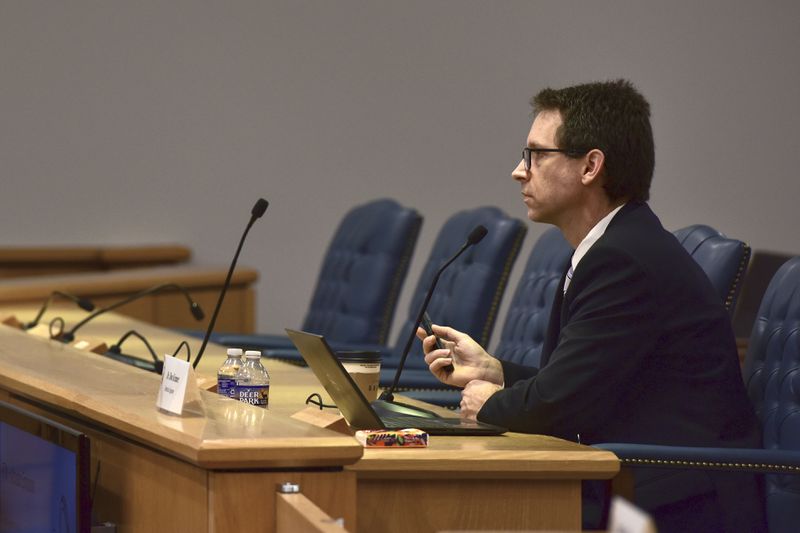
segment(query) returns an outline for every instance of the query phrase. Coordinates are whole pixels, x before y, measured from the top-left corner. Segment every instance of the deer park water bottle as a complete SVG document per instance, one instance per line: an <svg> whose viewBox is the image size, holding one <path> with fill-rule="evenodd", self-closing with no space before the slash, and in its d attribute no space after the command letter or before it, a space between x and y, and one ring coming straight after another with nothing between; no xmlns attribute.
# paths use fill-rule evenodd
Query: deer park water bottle
<svg viewBox="0 0 800 533"><path fill-rule="evenodd" d="M220 395L232 398L237 398L235 391L236 375L242 364L242 349L230 348L227 351L227 358L218 371L218 382L217 391Z"/></svg>
<svg viewBox="0 0 800 533"><path fill-rule="evenodd" d="M239 369L236 375L236 393L239 400L246 403L266 408L268 405L270 378L268 373L261 363L261 351L249 350L245 352L245 361Z"/></svg>

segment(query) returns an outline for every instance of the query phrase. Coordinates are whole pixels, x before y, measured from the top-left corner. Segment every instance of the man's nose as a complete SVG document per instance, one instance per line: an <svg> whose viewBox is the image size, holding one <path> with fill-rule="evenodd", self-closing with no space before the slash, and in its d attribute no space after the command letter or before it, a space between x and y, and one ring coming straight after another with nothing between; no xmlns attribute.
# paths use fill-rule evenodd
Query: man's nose
<svg viewBox="0 0 800 533"><path fill-rule="evenodd" d="M516 168L512 172L512 178L517 181L521 182L526 181L530 179L530 171L525 170L524 161L520 159L520 161Z"/></svg>

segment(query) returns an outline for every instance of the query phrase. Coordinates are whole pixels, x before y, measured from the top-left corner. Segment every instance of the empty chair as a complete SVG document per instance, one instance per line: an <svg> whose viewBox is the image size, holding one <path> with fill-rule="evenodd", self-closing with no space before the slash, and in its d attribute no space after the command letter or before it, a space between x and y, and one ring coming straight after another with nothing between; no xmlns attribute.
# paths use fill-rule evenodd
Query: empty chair
<svg viewBox="0 0 800 533"><path fill-rule="evenodd" d="M478 225L484 225L488 230L486 237L468 250L443 272L428 306L428 312L434 322L450 325L473 336L479 342L488 344L493 329L501 299L505 290L510 272L518 254L527 229L521 220L510 217L496 207L480 207L457 213L448 219L440 231L421 275L410 304L407 317L399 330L396 344L384 360L381 380L383 385L390 383L396 366L428 289L436 272L462 245L471 231ZM421 343L415 339L406 362L406 368L427 369L422 352Z"/></svg>
<svg viewBox="0 0 800 533"><path fill-rule="evenodd" d="M706 225L693 225L672 232L687 251L703 269L722 300L726 308L732 315L739 294L750 257L751 250L744 242L726 237L725 235Z"/></svg>
<svg viewBox="0 0 800 533"><path fill-rule="evenodd" d="M381 379L384 386L390 383L420 306L436 272L465 242L468 235L478 225L486 226L488 232L485 238L462 254L441 276L427 310L434 320L446 321L486 342L490 337L501 298L506 286L509 273L518 253L527 228L521 221L510 217L495 207L480 207L458 212L447 220L438 234L413 294L406 319L397 333L397 343L392 347L386 346L331 342L333 349L338 351L367 349L380 351L383 357ZM419 343L415 341L406 363L409 368L426 368ZM268 356L301 363L302 357L293 349L267 350Z"/></svg>
<svg viewBox="0 0 800 533"><path fill-rule="evenodd" d="M565 239L558 228L552 228L543 233L532 250L516 289L505 319L499 343L495 351L498 358L520 364L538 367L545 333L549 322L552 305L556 292L567 269L574 250Z"/></svg>
<svg viewBox="0 0 800 533"><path fill-rule="evenodd" d="M353 343L386 343L399 295L405 278L423 219L416 210L405 207L390 199L380 199L355 207L348 212L338 226L323 260L315 289L301 329L323 335L333 341ZM286 336L279 335L229 335L221 334L214 337L215 342L229 346L260 349L294 347Z"/></svg>

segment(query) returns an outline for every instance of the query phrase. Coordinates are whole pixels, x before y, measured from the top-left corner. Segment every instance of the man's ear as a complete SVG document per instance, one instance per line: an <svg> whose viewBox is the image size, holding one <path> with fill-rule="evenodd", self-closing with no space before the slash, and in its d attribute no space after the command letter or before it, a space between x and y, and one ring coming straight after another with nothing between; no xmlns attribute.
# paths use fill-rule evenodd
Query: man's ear
<svg viewBox="0 0 800 533"><path fill-rule="evenodd" d="M583 158L584 165L582 171L582 182L584 185L588 185L600 179L601 174L605 167L605 155L600 149L592 149Z"/></svg>

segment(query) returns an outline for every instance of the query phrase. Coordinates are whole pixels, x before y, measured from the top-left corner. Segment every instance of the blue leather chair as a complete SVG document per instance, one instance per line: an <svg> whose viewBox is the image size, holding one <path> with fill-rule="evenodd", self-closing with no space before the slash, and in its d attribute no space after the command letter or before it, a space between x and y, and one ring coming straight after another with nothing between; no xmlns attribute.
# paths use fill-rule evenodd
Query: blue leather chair
<svg viewBox="0 0 800 533"><path fill-rule="evenodd" d="M399 331L395 347L384 354L381 376L381 386L388 386L393 380L396 367L426 293L437 270L457 251L473 228L480 224L488 228L488 234L482 241L469 249L442 274L428 306L428 312L434 322L449 325L472 336L475 340L483 344L489 342L510 271L518 255L527 227L521 220L510 217L496 207L481 207L457 213L448 219L440 231L421 275L410 304L408 314ZM428 374L420 342L414 340L404 367L410 371L416 369ZM404 370L401 387L407 387Z"/></svg>
<svg viewBox="0 0 800 533"><path fill-rule="evenodd" d="M500 340L495 353L498 358L530 366L538 366L545 332L547 328L553 301L562 277L568 268L571 257L574 251L558 228L551 228L544 232L537 241L530 253L524 269L515 291L504 322ZM446 388L427 370L411 372L405 383L413 383L419 390L410 390L402 393L407 396L438 405L454 408L458 406L461 397L460 389Z"/></svg>
<svg viewBox="0 0 800 533"><path fill-rule="evenodd" d="M763 449L697 448L636 444L604 443L595 446L614 452L626 468L649 467L695 469L714 471L764 473L766 486L766 511L769 531L773 533L796 532L800 523L800 257L794 257L785 263L776 273L764 294L752 332L744 367L744 377L749 395L763 428Z"/></svg>
<svg viewBox="0 0 800 533"><path fill-rule="evenodd" d="M750 248L744 242L726 237L725 235L706 225L693 225L677 230L673 233L683 246L707 274L729 313L733 313L749 261L751 253Z"/></svg>
<svg viewBox="0 0 800 533"><path fill-rule="evenodd" d="M500 340L496 350L497 358L524 365L538 367L545 333L548 326L552 305L562 277L568 268L574 250L565 239L558 228L551 228L542 234L531 252L515 292L506 316Z"/></svg>
<svg viewBox="0 0 800 533"><path fill-rule="evenodd" d="M407 317L400 328L395 346L330 342L335 351L358 350L372 350L380 352L382 357L381 385L386 387L390 384L416 315L437 269L461 247L472 230L480 223L489 230L485 238L462 254L441 276L429 304L428 311L435 321L451 324L485 342L489 340L509 274L527 230L522 221L510 217L496 207L481 207L459 212L449 218L439 232L412 297ZM415 340L406 362L407 369L426 369L419 341ZM278 349L266 351L267 356L303 364L302 357L293 349Z"/></svg>
<svg viewBox="0 0 800 533"><path fill-rule="evenodd" d="M338 226L324 258L309 308L302 326L303 330L323 335L331 341L353 343L386 343L397 303L423 219L416 210L405 207L390 199L380 199L355 207L348 212ZM280 335L245 335L222 334L214 336L214 341L223 345L266 350L284 348L290 349L294 347L288 337Z"/></svg>

